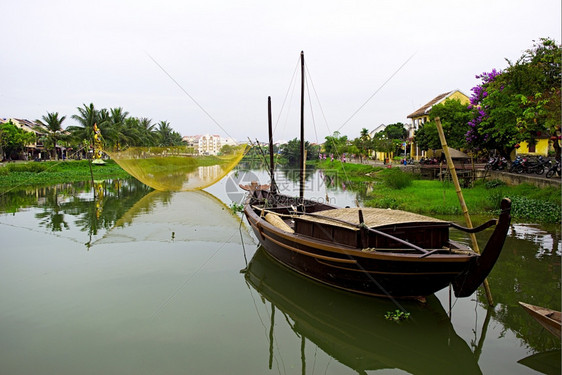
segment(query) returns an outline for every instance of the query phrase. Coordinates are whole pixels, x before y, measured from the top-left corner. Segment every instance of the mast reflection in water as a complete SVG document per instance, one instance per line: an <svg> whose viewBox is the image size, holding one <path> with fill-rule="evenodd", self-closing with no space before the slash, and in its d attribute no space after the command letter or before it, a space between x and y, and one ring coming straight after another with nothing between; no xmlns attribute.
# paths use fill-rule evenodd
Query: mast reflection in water
<svg viewBox="0 0 562 375"><path fill-rule="evenodd" d="M477 360L467 344L455 332L445 311L436 297L431 295L426 304L410 301L396 301L402 308L411 313L410 319L397 323L385 319L385 314L400 308L393 301L367 297L333 289L307 279L285 268L270 258L264 250L260 247L250 262L245 275L246 280L271 306L269 366L273 364L275 356L274 325L286 322L301 340L302 374L306 373L307 360L305 354L306 340L310 341L336 360L361 374L371 370L398 368L413 374L480 374Z"/></svg>

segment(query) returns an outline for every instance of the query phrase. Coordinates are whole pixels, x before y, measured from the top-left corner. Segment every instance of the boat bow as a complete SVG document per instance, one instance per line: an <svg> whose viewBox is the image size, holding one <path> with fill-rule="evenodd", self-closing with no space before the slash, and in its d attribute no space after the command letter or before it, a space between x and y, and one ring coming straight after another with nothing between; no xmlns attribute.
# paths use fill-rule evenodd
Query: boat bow
<svg viewBox="0 0 562 375"><path fill-rule="evenodd" d="M492 269L500 255L509 227L511 220L511 200L505 197L501 203L501 213L493 233L488 241L484 250L475 262L461 275L453 283L454 292L457 297L467 297L474 293L478 287L482 284Z"/></svg>

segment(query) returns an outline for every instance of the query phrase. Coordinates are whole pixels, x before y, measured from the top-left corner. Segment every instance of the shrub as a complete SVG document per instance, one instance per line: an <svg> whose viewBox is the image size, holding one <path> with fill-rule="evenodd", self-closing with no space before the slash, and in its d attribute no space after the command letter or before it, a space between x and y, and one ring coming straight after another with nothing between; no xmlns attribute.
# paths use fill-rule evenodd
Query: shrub
<svg viewBox="0 0 562 375"><path fill-rule="evenodd" d="M486 189L492 189L497 187L504 186L507 184L501 180L497 179L493 179L495 180L490 180L486 182L484 186L485 186Z"/></svg>
<svg viewBox="0 0 562 375"><path fill-rule="evenodd" d="M386 209L388 208L393 209L397 209L398 207L398 203L396 199L389 197L385 197L378 200L377 199L374 203L377 208L382 208Z"/></svg>
<svg viewBox="0 0 562 375"><path fill-rule="evenodd" d="M9 172L16 173L26 172L35 173L39 173L45 171L47 168L47 166L41 163L31 162L29 163L10 163L4 168L7 168Z"/></svg>
<svg viewBox="0 0 562 375"><path fill-rule="evenodd" d="M402 189L411 185L412 183L412 175L403 172L398 168L389 168L383 170L379 172L378 177L381 178L385 185L391 188L396 189Z"/></svg>
<svg viewBox="0 0 562 375"><path fill-rule="evenodd" d="M492 190L488 196L487 197L487 201L489 204L485 206L485 207L491 211L495 210L499 210L501 202L504 197L504 191L501 189L495 189L497 190Z"/></svg>

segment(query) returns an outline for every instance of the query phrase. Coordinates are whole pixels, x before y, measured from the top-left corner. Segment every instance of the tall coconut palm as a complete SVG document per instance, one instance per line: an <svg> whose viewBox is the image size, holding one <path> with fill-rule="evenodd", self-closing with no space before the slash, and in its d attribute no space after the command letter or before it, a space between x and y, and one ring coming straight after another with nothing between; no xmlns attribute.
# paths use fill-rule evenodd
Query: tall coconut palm
<svg viewBox="0 0 562 375"><path fill-rule="evenodd" d="M160 121L158 124L158 128L156 132L158 134L159 138L159 144L164 147L167 146L172 146L173 144L172 136L173 130L170 125L171 124L167 121Z"/></svg>
<svg viewBox="0 0 562 375"><path fill-rule="evenodd" d="M106 139L110 139L110 132L111 116L110 111L105 108L102 108L102 109L98 111L98 118L97 125L101 133L104 140Z"/></svg>
<svg viewBox="0 0 562 375"><path fill-rule="evenodd" d="M109 139L111 139L114 148L118 151L124 146L128 144L132 137L132 134L127 134L127 130L132 130L126 128L126 120L129 114L126 110L125 112L122 107L110 109L110 114L109 118L108 127Z"/></svg>
<svg viewBox="0 0 562 375"><path fill-rule="evenodd" d="M90 105L83 104L83 107L78 107L77 109L79 113L78 115L72 115L72 118L77 121L81 125L77 126L71 126L66 129L71 132L74 137L81 140L86 140L89 144L93 144L93 140L94 124L99 123L99 115L98 111L94 108L94 104L90 102Z"/></svg>
<svg viewBox="0 0 562 375"><path fill-rule="evenodd" d="M141 142L140 142L142 146L153 146L157 143L155 129L156 124L152 124L152 120L148 118L139 118L139 124L141 135Z"/></svg>
<svg viewBox="0 0 562 375"><path fill-rule="evenodd" d="M35 129L38 133L44 134L44 137L46 140L45 144L52 147L51 152L51 157L58 161L58 155L56 151L57 143L59 140L63 139L63 133L62 124L66 117L66 116L59 117L58 111L53 113L47 112L47 115L42 116L42 120L36 120L36 122L41 125Z"/></svg>
<svg viewBox="0 0 562 375"><path fill-rule="evenodd" d="M94 126L96 123L100 131L103 139L108 139L108 128L107 124L109 123L110 115L107 109L95 110L93 102L89 105L83 104L83 107L78 107L77 109L79 113L78 115L74 115L71 117L81 125L77 126L71 126L66 129L72 134L73 138L83 144L84 142L92 147L93 147Z"/></svg>

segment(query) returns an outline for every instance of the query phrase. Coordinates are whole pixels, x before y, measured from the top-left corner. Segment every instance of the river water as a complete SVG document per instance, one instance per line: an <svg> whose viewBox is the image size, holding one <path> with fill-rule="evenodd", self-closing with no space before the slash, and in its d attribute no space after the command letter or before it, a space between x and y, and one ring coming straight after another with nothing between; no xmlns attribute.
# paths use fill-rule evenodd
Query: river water
<svg viewBox="0 0 562 375"><path fill-rule="evenodd" d="M560 310L561 235L559 226L546 227L530 223L513 223L500 259L489 277L495 307L488 309L482 289L469 298L457 299L445 288L423 304L411 301L395 301L359 296L322 286L296 275L275 263L259 247L246 222L228 208L233 201L239 202L243 193L235 186L256 178L268 182L263 171L238 169L203 192L157 192L134 180L97 181L94 190L89 183L77 183L13 191L0 195L0 373L5 374L353 374L451 374L509 374L560 373L560 343L518 306L518 300ZM340 206L360 204L367 186L353 186L340 181L329 181L317 170L308 178L305 193L310 198L329 201ZM297 194L292 173L278 172L277 178L280 188ZM384 316L400 307L411 313L410 319L396 324ZM461 235L455 239L469 242Z"/></svg>

